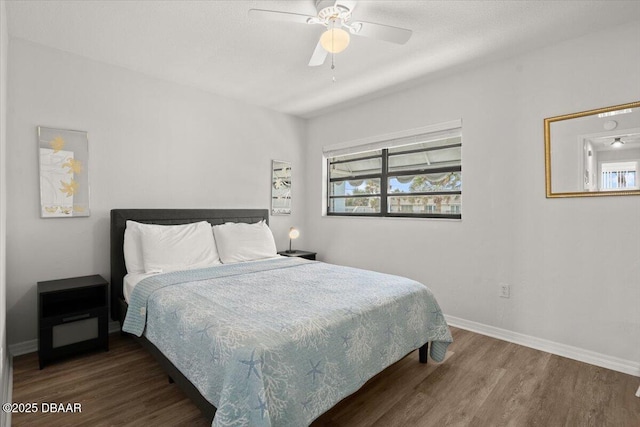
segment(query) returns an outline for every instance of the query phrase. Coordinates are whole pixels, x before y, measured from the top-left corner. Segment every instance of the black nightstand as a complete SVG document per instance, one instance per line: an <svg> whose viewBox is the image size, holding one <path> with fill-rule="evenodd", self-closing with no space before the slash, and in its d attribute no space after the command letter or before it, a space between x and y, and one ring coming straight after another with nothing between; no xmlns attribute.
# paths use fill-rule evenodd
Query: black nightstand
<svg viewBox="0 0 640 427"><path fill-rule="evenodd" d="M99 275L87 276L41 282L37 282L38 300L38 350L40 369L47 363L53 360L88 350L101 349L108 351L108 282Z"/></svg>
<svg viewBox="0 0 640 427"><path fill-rule="evenodd" d="M298 257L310 260L315 260L316 258L317 253L315 252L304 251L298 250L294 250L290 252L286 251L278 252L278 255L281 255L289 257Z"/></svg>

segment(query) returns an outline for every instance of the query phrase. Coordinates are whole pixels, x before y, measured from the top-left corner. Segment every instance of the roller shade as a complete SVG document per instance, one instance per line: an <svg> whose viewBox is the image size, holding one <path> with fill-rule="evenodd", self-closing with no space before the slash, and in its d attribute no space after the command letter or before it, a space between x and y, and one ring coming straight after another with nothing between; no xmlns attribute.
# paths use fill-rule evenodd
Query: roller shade
<svg viewBox="0 0 640 427"><path fill-rule="evenodd" d="M394 148L414 144L424 143L461 136L461 131L462 121L461 119L420 128L362 139L343 143L324 146L323 151L324 156L328 158L353 154L389 148Z"/></svg>

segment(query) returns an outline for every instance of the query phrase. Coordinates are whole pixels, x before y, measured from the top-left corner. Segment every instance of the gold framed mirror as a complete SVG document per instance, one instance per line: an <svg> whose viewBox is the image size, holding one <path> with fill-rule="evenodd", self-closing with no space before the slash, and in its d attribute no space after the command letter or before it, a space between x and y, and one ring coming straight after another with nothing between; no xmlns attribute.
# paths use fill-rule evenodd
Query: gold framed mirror
<svg viewBox="0 0 640 427"><path fill-rule="evenodd" d="M546 198L636 195L640 195L640 100L630 103L553 117L544 119Z"/></svg>

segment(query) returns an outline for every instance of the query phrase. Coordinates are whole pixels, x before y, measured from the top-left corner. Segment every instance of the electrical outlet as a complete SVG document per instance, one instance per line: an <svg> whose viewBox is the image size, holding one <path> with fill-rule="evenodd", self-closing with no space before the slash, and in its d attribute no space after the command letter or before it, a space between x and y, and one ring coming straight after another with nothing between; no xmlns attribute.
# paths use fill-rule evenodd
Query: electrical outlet
<svg viewBox="0 0 640 427"><path fill-rule="evenodd" d="M506 298L510 298L510 285L508 284L501 283L499 286L499 297Z"/></svg>

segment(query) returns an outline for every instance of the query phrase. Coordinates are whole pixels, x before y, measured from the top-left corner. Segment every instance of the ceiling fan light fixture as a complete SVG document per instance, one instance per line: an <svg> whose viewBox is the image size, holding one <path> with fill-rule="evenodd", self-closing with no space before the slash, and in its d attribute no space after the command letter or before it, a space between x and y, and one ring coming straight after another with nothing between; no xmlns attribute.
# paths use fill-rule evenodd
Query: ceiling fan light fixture
<svg viewBox="0 0 640 427"><path fill-rule="evenodd" d="M622 139L620 137L616 137L612 143L611 144L612 147L617 148L618 148L624 145L624 142L620 140Z"/></svg>
<svg viewBox="0 0 640 427"><path fill-rule="evenodd" d="M339 53L345 50L348 46L350 42L350 36L348 32L340 28L330 28L321 35L320 40L321 45L327 52L332 53Z"/></svg>

